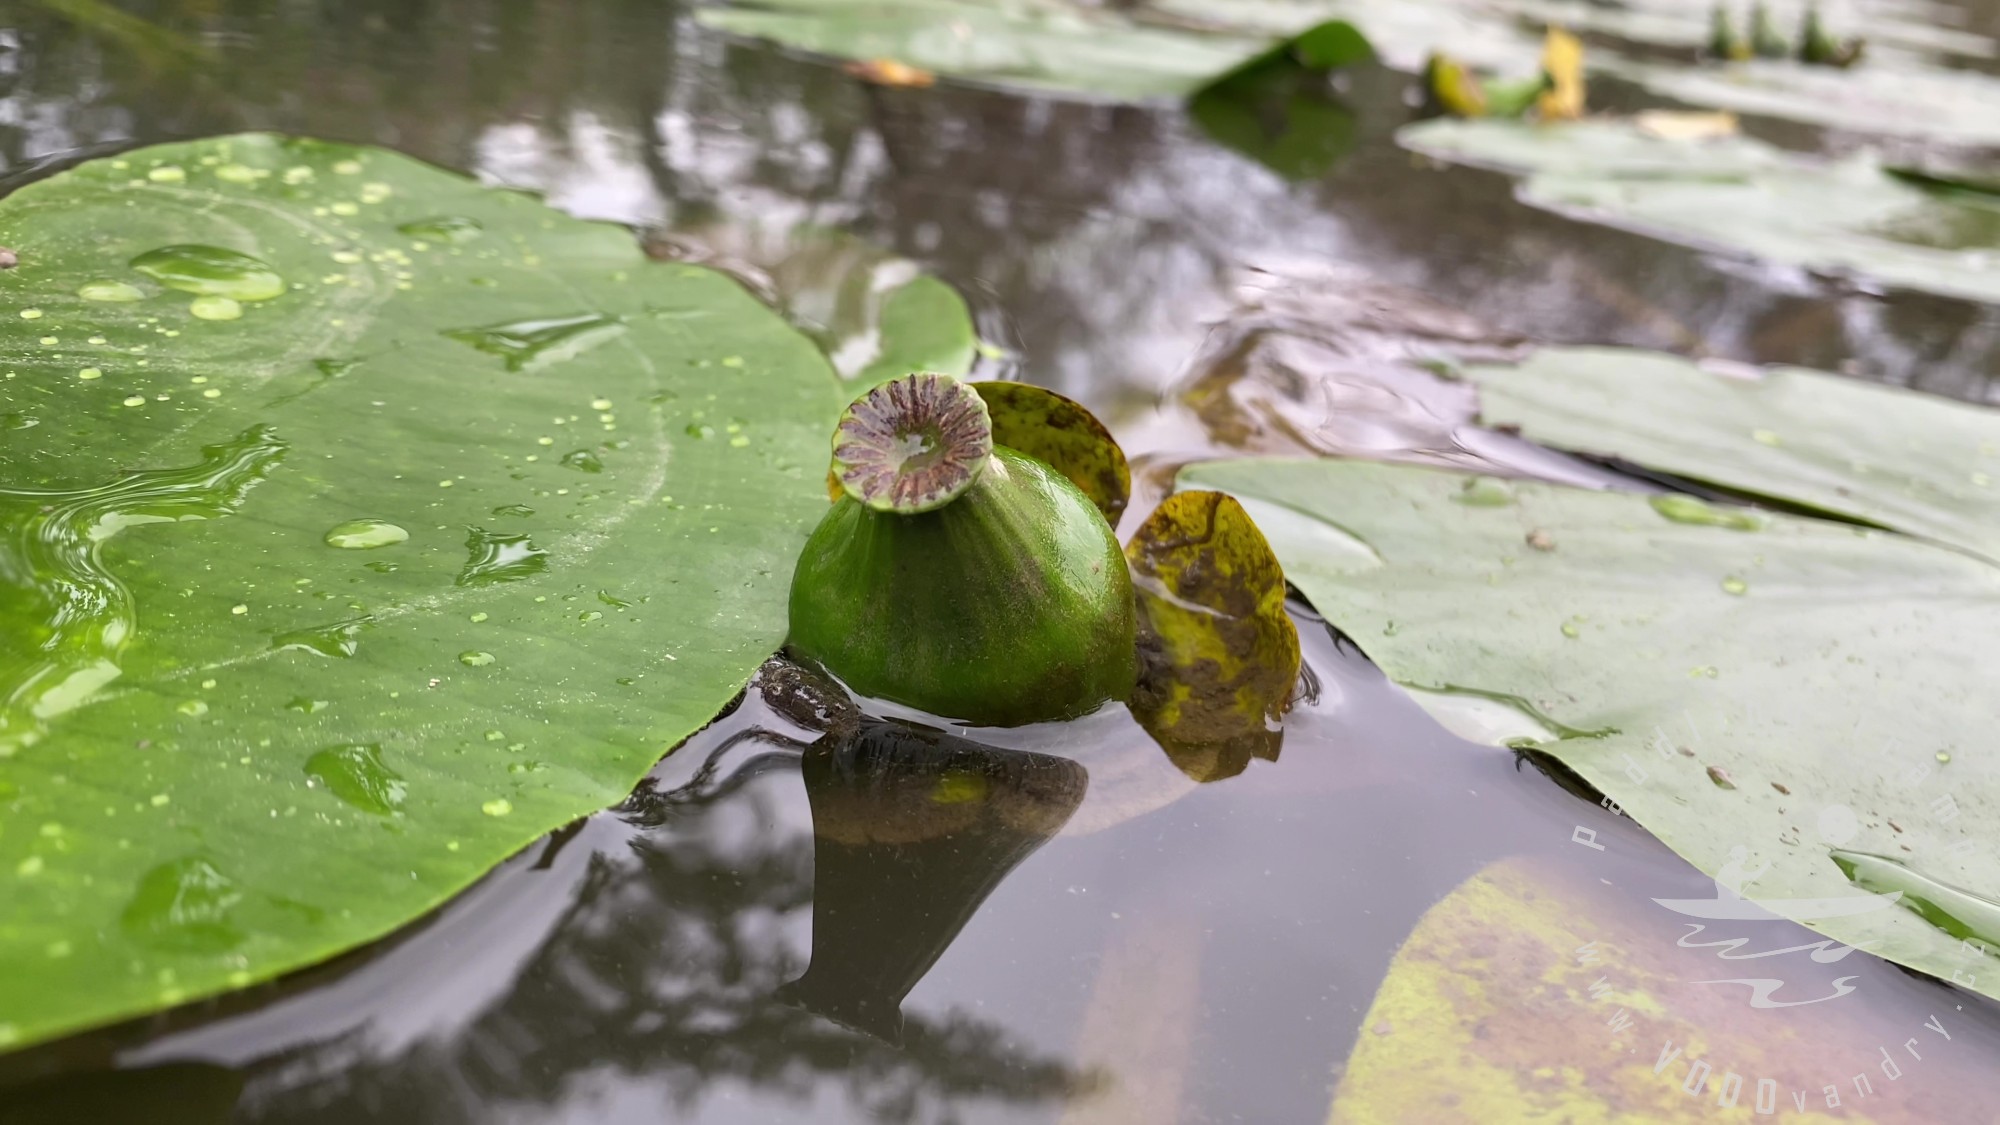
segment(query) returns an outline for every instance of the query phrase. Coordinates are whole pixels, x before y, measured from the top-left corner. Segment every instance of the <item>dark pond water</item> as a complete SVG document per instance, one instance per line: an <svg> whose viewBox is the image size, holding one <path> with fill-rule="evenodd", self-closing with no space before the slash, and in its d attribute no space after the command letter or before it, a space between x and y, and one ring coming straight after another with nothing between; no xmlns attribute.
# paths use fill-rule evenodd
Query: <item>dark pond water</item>
<svg viewBox="0 0 2000 1125"><path fill-rule="evenodd" d="M1657 900L1727 896L1613 811L1511 754L1451 735L1371 667L1361 648L1296 605L1316 693L1291 716L1280 757L1208 785L1190 781L1118 710L1070 727L916 749L894 728L800 755L801 731L756 693L662 764L639 798L530 849L439 914L390 941L278 985L0 1059L0 1122L1253 1122L1323 1122L1359 1048L1398 1033L1367 1013L1395 955L1425 912L1482 869L1530 873L1536 910L1623 949L1605 971L1653 974L1656 999L1723 1069L1732 1047L1781 1044L1782 1114L1798 1089L1830 1120L1989 1121L2000 1019L1984 1000L1863 957L1725 970ZM1361 144L1324 180L1293 186L1207 140L1176 110L1057 103L973 90L871 88L825 64L697 32L681 8L654 0L451 0L332 4L203 0L124 5L207 46L215 61L196 68L66 18L78 5L15 1L0 16L0 173L10 187L90 155L171 138L262 128L386 145L497 181L541 190L561 208L644 227L657 246L750 271L782 255L795 228L834 226L921 263L970 295L985 335L1011 351L987 371L1059 388L1097 408L1153 473L1215 451L1327 452L1480 465L1581 483L1641 487L1600 468L1465 427L1471 403L1428 362L1506 354L1523 340L1628 344L1746 361L1804 363L1972 400L1991 399L2000 318L1976 304L1856 288L1567 221L1515 204L1504 176L1425 166L1389 141L1407 115L1408 78L1379 69L1352 76ZM1521 1082L1589 1081L1610 1010L1559 998L1492 1032ZM942 824L912 814L897 794L937 791L939 762L1001 794L1007 816ZM1834 1108L1822 1096L1910 1037L1925 1046L1923 1067ZM1800 1007L1759 1009L1699 981L1732 975L1782 978ZM1784 922L1748 920L1759 949L1809 945L1815 937ZM1781 143L1842 150L1853 138L1769 126ZM1685 1099L1685 1120L1739 1120L1710 1094ZM1506 1120L1520 1107L1505 1100L1450 1111L1449 1120ZM1966 10L1969 24L2000 32L2000 7ZM1659 1068L1662 1089L1690 1073L1684 1059ZM1348 1107L1337 1120L1416 1120Z"/></svg>

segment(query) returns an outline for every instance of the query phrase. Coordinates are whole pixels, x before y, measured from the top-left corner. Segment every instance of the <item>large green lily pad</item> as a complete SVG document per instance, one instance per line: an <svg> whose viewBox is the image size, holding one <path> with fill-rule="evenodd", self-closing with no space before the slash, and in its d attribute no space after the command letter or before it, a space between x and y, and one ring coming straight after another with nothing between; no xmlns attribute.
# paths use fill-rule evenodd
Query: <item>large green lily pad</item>
<svg viewBox="0 0 2000 1125"><path fill-rule="evenodd" d="M1359 463L1248 461L1199 465L1182 472L1183 485L1222 490L1299 515L1264 527L1289 579L1399 683L1515 710L1541 728L1540 744L1721 885L1743 887L1767 909L1887 958L2000 996L2000 978L1979 945L2000 939L1990 896L2000 893L2000 866L1986 812L2000 794L2000 774L1988 754L1990 645L2000 626L2000 570L1966 554L1876 530L1785 515L1738 521L1636 494L1591 492L1531 483L1475 485L1453 473ZM1359 538L1373 553L1327 550L1328 535Z"/></svg>
<svg viewBox="0 0 2000 1125"><path fill-rule="evenodd" d="M1582 452L1611 455L1694 479L1896 529L2000 561L2000 416L1988 409L1801 368L1772 368L1755 377L1716 373L1678 357L1628 349L1577 348L1540 350L1517 365L1472 366L1465 373L1481 385L1483 421L1519 427L1533 440Z"/></svg>
<svg viewBox="0 0 2000 1125"><path fill-rule="evenodd" d="M0 201L0 239L21 257L0 284L0 901L0 1045L16 1045L253 982L375 938L420 915L547 830L618 800L659 756L712 717L782 638L788 570L823 502L821 449L839 403L831 371L809 342L718 272L646 261L626 230L572 220L538 203L381 151L261 135L157 147L83 165Z"/></svg>
<svg viewBox="0 0 2000 1125"><path fill-rule="evenodd" d="M1885 170L1868 156L1831 164L1789 157L1744 137L1705 141L1652 137L1628 122L1595 122L1577 126L1539 126L1493 121L1423 123L1400 131L1400 142L1429 156L1528 174L1516 192L1523 201L1560 214L1697 246L1817 271L1857 273L1890 285L1983 301L2000 301L2000 197L1927 190Z"/></svg>

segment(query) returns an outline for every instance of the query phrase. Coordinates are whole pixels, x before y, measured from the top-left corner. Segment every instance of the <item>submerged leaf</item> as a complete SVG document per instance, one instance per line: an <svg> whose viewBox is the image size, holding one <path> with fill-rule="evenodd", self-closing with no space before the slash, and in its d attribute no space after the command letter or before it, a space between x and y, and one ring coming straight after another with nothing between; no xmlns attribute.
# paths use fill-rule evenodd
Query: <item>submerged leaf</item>
<svg viewBox="0 0 2000 1125"><path fill-rule="evenodd" d="M0 273L1 415L33 414L32 439L0 446L0 1047L19 1045L267 979L385 935L424 914L545 832L619 800L661 755L714 715L783 637L790 563L822 506L796 450L821 447L839 405L831 372L809 342L720 273L646 261L626 230L572 220L531 200L380 150L251 134L149 148L83 164L0 200L0 243L22 249L20 267ZM202 320L185 286L239 286L239 319ZM635 595L599 624L580 623L568 597L608 588ZM529 751L545 771L509 771Z"/></svg>
<svg viewBox="0 0 2000 1125"><path fill-rule="evenodd" d="M1916 878L1993 898L2000 889L2000 860L1987 825L1968 811L2000 799L2000 769L1972 751L1990 737L1990 640L2000 629L2000 585L1992 564L1930 544L1835 523L1773 514L1757 530L1672 518L1641 496L1516 482L1512 504L1489 508L1458 503L1462 476L1361 463L1246 461L1200 465L1182 472L1182 482L1270 502L1314 518L1266 528L1289 579L1399 683L1508 701L1555 724L1538 748L1570 767L1696 867L1713 876L1768 864L1756 897L1770 911L1899 963L2000 996L1988 956L1908 906L1873 898L1845 874L1833 849L1897 857ZM1380 557L1373 568L1326 556L1314 520L1367 542ZM1525 548L1522 536L1539 528L1558 546L1550 553Z"/></svg>
<svg viewBox="0 0 2000 1125"><path fill-rule="evenodd" d="M1830 1111L1827 1090L1867 1107L1869 1121L1917 1124L1979 1118L1998 1091L1980 1052L1955 1049L1972 1030L1947 1009L1935 1011L1873 989L1847 1002L1831 980L1854 981L1868 966L1836 959L1840 947L1816 948L1813 935L1773 919L1695 924L1632 893L1629 877L1610 887L1591 870L1565 870L1545 861L1510 859L1488 866L1426 911L1393 960L1365 1016L1336 1093L1328 1125L1422 1122L1432 1125L1480 1125L1496 1121L1655 1122L1750 1119L1759 1104L1790 1114L1800 1097L1810 1109ZM1751 1008L1744 983L1715 977L1764 977L1782 987L1768 1007Z"/></svg>
<svg viewBox="0 0 2000 1125"><path fill-rule="evenodd" d="M1184 771L1198 780L1210 781L1240 773L1252 757L1276 760L1283 738L1281 721L1300 673L1301 653L1297 631L1285 609L1285 576L1257 524L1234 498L1217 492L1189 491L1172 494L1152 513L1126 546L1140 617L1141 678L1130 707L1136 718Z"/></svg>
<svg viewBox="0 0 2000 1125"><path fill-rule="evenodd" d="M1077 486L1097 507L1115 529L1130 497L1130 472L1124 452L1110 432L1089 410L1073 400L1033 384L1003 381L989 381L970 384L989 409L994 444L1009 447L1045 462Z"/></svg>

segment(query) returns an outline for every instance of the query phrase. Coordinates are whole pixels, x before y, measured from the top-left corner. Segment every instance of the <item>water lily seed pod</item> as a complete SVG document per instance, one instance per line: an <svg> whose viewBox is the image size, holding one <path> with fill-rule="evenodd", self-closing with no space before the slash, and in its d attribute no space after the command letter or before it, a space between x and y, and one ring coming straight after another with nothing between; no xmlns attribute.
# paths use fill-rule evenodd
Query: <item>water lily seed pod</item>
<svg viewBox="0 0 2000 1125"><path fill-rule="evenodd" d="M1075 717L1129 695L1136 673L1134 606L1129 572L1112 530L1095 505L1069 480L1038 459L993 443L987 407L971 387L946 375L916 374L885 383L858 398L840 418L833 440L833 475L842 493L811 536L797 565L790 596L790 648L795 656L817 663L860 693L975 725L1011 725Z"/></svg>

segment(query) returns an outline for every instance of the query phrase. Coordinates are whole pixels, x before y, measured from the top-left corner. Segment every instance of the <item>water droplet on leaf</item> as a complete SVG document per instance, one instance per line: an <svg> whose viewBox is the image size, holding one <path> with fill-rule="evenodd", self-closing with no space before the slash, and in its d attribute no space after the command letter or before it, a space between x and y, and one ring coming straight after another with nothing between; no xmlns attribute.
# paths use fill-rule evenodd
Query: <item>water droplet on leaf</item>
<svg viewBox="0 0 2000 1125"><path fill-rule="evenodd" d="M199 319L214 321L227 321L239 319L243 314L243 306L236 300L228 297L216 296L201 296L192 301L189 306L189 313Z"/></svg>
<svg viewBox="0 0 2000 1125"><path fill-rule="evenodd" d="M127 303L142 300L146 294L135 286L123 281L113 280L98 280L85 283L77 289L77 294L81 299L98 302L115 303Z"/></svg>
<svg viewBox="0 0 2000 1125"><path fill-rule="evenodd" d="M129 263L134 269L171 288L201 296L225 297L240 301L268 300L286 293L286 286L281 276L267 264L246 254L218 247L194 244L166 246L137 256Z"/></svg>
<svg viewBox="0 0 2000 1125"><path fill-rule="evenodd" d="M568 316L526 319L474 328L445 330L442 335L470 345L483 352L501 357L510 371L526 371L573 358L622 334L627 328L621 319L601 314L577 314Z"/></svg>
<svg viewBox="0 0 2000 1125"><path fill-rule="evenodd" d="M1656 513L1673 522L1692 525L1718 527L1741 531L1756 531L1765 527L1765 518L1759 513L1751 509L1712 505L1696 497L1677 493L1668 493L1651 496L1649 503Z"/></svg>
<svg viewBox="0 0 2000 1125"><path fill-rule="evenodd" d="M304 771L336 797L353 807L377 815L391 815L399 809L406 797L406 786L403 778L383 763L379 745L346 744L327 748L316 752L305 762Z"/></svg>
<svg viewBox="0 0 2000 1125"><path fill-rule="evenodd" d="M548 553L537 547L526 534L504 534L470 527L466 546L469 554L467 563L455 580L455 585L472 586L524 579L547 570Z"/></svg>
<svg viewBox="0 0 2000 1125"><path fill-rule="evenodd" d="M402 527L377 519L362 518L342 522L327 531L323 538L327 545L343 549L374 549L403 542L408 539L408 532Z"/></svg>
<svg viewBox="0 0 2000 1125"><path fill-rule="evenodd" d="M482 226L477 220L460 216L436 216L401 224L396 229L408 237L449 244L463 244L477 239L482 234Z"/></svg>

